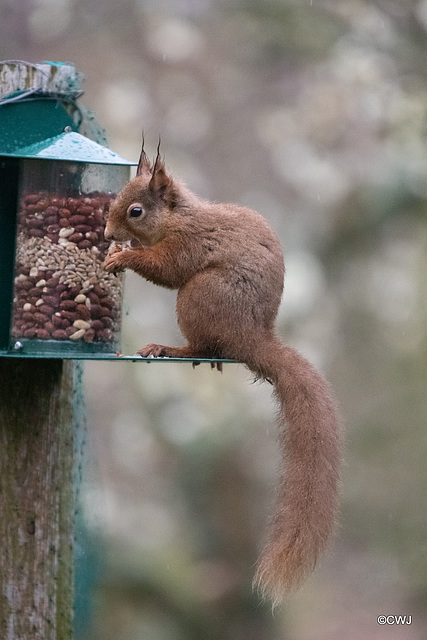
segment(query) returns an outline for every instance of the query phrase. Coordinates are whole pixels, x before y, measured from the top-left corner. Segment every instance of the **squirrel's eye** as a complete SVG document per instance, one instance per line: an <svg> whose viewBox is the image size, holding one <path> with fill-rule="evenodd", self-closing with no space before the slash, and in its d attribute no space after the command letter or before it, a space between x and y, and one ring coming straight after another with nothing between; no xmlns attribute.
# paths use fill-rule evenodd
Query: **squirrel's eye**
<svg viewBox="0 0 427 640"><path fill-rule="evenodd" d="M144 211L143 207L139 203L135 203L135 204L130 205L127 211L130 218L136 218L141 217Z"/></svg>

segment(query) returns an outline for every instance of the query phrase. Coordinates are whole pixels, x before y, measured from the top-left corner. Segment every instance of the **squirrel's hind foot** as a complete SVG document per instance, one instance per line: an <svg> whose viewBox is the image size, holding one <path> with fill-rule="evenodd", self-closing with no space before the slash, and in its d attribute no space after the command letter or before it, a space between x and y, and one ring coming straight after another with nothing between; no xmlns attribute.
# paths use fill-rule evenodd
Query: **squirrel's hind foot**
<svg viewBox="0 0 427 640"><path fill-rule="evenodd" d="M149 344L137 352L141 357L154 357L177 358L198 358L196 359L203 358L209 359L209 354L198 352L189 346L183 347L172 347L155 344ZM222 373L222 362L211 362L211 368L215 368ZM200 362L193 362L193 367L201 363Z"/></svg>
<svg viewBox="0 0 427 640"><path fill-rule="evenodd" d="M203 358L205 356L189 346L181 347L173 347L155 344L149 344L137 352L140 355L144 357L188 358Z"/></svg>
<svg viewBox="0 0 427 640"><path fill-rule="evenodd" d="M137 353L143 357L188 357L187 352L186 354L187 348L185 347L170 347L162 345L154 344L147 344L144 348L140 349Z"/></svg>

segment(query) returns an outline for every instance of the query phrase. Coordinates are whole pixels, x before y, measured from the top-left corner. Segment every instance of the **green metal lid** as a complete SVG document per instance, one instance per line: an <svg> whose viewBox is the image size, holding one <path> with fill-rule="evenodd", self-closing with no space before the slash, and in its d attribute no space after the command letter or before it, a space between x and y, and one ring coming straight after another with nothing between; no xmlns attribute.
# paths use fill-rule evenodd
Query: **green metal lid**
<svg viewBox="0 0 427 640"><path fill-rule="evenodd" d="M128 161L113 152L109 149L74 131L67 131L56 136L17 149L12 152L0 154L10 157L42 159L79 162L95 164L124 165L132 166L138 163Z"/></svg>

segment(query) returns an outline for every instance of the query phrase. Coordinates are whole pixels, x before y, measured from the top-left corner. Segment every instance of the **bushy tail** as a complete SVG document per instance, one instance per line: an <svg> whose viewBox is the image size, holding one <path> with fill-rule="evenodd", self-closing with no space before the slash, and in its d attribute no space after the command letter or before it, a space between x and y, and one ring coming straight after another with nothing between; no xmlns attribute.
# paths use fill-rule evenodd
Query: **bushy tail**
<svg viewBox="0 0 427 640"><path fill-rule="evenodd" d="M280 405L279 419L281 452L283 457L283 468L279 482L276 511L272 520L265 549L259 563L254 582L265 596L270 596L276 604L288 593L294 591L313 570L319 555L325 548L336 523L337 504L339 489L339 475L341 456L341 433L335 405L326 382L307 360L294 350L273 339L256 349L247 365L258 376L268 379L274 384L275 392Z"/></svg>

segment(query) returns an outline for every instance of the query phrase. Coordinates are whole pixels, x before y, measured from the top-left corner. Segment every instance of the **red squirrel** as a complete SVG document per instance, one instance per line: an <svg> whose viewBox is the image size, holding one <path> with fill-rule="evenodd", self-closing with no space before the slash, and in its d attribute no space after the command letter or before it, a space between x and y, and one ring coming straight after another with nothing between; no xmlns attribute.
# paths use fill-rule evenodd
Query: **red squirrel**
<svg viewBox="0 0 427 640"><path fill-rule="evenodd" d="M277 603L288 593L295 590L314 568L319 554L324 551L335 525L337 509L341 452L340 426L336 408L327 383L307 360L277 337L274 325L283 290L284 260L280 242L265 219L252 209L231 204L215 204L199 198L181 182L167 172L159 151L153 164L148 160L143 144L136 176L121 191L111 205L104 237L119 244L112 243L105 260L106 271L113 272L130 269L155 284L178 290L176 308L178 324L188 344L180 348L151 344L138 351L141 356L234 359L246 365L255 376L272 382L279 405L280 446L283 457L283 470L279 481L276 511L271 523L264 551L253 582Z"/></svg>

